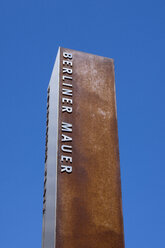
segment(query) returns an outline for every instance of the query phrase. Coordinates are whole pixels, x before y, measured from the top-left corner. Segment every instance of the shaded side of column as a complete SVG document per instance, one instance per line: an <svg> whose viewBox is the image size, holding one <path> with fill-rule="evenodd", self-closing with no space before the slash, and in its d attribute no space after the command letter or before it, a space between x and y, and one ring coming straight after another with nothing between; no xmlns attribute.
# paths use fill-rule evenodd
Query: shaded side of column
<svg viewBox="0 0 165 248"><path fill-rule="evenodd" d="M47 107L47 118L46 125L47 123L46 134L46 140L45 163L45 171L44 184L43 207L43 216L42 237L42 248L55 248L56 232L56 201L57 193L56 195L57 187L57 167L58 133L58 125L59 103L59 71L60 53L60 49L59 49L53 70L48 88Z"/></svg>

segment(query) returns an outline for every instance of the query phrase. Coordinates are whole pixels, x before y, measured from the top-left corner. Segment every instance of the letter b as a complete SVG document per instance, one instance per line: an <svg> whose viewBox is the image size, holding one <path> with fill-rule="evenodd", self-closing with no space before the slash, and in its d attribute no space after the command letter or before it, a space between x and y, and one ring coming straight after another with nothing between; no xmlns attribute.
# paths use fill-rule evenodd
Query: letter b
<svg viewBox="0 0 165 248"><path fill-rule="evenodd" d="M72 54L71 53L63 52L63 57L66 58L72 59Z"/></svg>

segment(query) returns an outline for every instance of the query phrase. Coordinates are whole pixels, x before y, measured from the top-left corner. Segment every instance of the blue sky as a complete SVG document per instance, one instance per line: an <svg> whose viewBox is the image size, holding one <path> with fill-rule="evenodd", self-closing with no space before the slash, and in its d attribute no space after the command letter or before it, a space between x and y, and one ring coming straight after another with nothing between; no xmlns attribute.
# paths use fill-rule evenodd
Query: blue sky
<svg viewBox="0 0 165 248"><path fill-rule="evenodd" d="M126 248L165 247L164 231L165 227L165 182L164 178L165 170L164 156L165 138L165 119L164 112L165 102L164 98L165 86L164 60L165 56L165 2L160 0L143 0L136 1L86 0L82 1L74 0L67 1L47 0L9 0L1 0L0 13L0 28L1 32L0 43L0 65L1 71L0 75L1 141L1 163L0 186L1 197L0 214L1 223L0 228L1 247L6 248L11 247L18 248L41 247L43 181L44 171L44 157L46 122L46 92L58 47L61 46L113 58L115 62L115 68L117 103L119 138L122 187L125 240Z"/></svg>

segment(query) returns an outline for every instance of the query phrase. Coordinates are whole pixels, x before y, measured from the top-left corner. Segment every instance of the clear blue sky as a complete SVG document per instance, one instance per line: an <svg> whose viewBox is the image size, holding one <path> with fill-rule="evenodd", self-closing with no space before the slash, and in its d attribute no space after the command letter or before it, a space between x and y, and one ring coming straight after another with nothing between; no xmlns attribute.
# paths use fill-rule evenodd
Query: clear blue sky
<svg viewBox="0 0 165 248"><path fill-rule="evenodd" d="M44 174L44 159L46 120L46 92L58 47L61 46L113 58L115 62L116 87L121 168L123 207L125 238L126 248L146 248L165 247L165 164L164 160L165 134L165 116L164 112L165 104L165 74L164 70L165 50L165 4L163 0L116 1L106 0L85 0L81 1L75 0L66 1L48 0L1 0L0 13L0 78L1 136L1 150L0 195L1 199L0 210L0 247L5 248L34 248L41 247L43 178Z"/></svg>

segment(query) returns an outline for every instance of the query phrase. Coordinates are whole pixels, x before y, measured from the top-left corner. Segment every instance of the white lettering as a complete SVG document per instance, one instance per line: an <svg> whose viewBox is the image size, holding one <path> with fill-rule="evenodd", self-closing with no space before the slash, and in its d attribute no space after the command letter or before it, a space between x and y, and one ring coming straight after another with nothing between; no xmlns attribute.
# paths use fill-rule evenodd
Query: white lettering
<svg viewBox="0 0 165 248"><path fill-rule="evenodd" d="M63 57L66 58L72 59L72 54L71 53L63 52Z"/></svg>
<svg viewBox="0 0 165 248"><path fill-rule="evenodd" d="M72 77L70 76L64 76L63 74L62 78L63 80L67 79L72 80Z"/></svg>
<svg viewBox="0 0 165 248"><path fill-rule="evenodd" d="M71 61L63 60L63 65L68 65L72 66L72 62Z"/></svg>
<svg viewBox="0 0 165 248"><path fill-rule="evenodd" d="M67 132L72 132L72 124L68 123L62 122L62 131Z"/></svg>
<svg viewBox="0 0 165 248"><path fill-rule="evenodd" d="M71 89L67 89L63 88L62 90L62 94L65 95L72 96L72 90Z"/></svg>
<svg viewBox="0 0 165 248"><path fill-rule="evenodd" d="M61 172L65 172L70 173L72 172L72 166L61 165Z"/></svg>
<svg viewBox="0 0 165 248"><path fill-rule="evenodd" d="M63 81L63 86L73 87L72 86L72 84L64 83Z"/></svg>
<svg viewBox="0 0 165 248"><path fill-rule="evenodd" d="M72 104L72 99L66 98L62 98L62 103L66 102Z"/></svg>
<svg viewBox="0 0 165 248"><path fill-rule="evenodd" d="M61 159L62 163L65 159L66 162L70 161L68 162L72 163L72 157L68 156L61 155Z"/></svg>
<svg viewBox="0 0 165 248"><path fill-rule="evenodd" d="M72 69L67 68L63 68L63 73L73 74L72 73Z"/></svg>
<svg viewBox="0 0 165 248"><path fill-rule="evenodd" d="M61 147L62 151L70 153L72 153L72 146L66 145L62 145Z"/></svg>
<svg viewBox="0 0 165 248"><path fill-rule="evenodd" d="M72 113L72 107L64 106L62 106L62 112Z"/></svg>
<svg viewBox="0 0 165 248"><path fill-rule="evenodd" d="M73 102L72 97L72 75L73 71L71 67L72 67L72 63L71 58L72 60L72 54L67 52L63 52L63 57L65 58L62 63L63 63L62 72L63 73L62 78L63 81L61 82L62 84L62 94L61 100L64 105L63 104L61 109L62 113L67 113L63 115L65 116L63 117L67 117L67 114L71 114L72 112L72 106L64 106L67 105L72 105ZM61 163L61 173L65 172L67 173L71 173L72 171L72 166L68 163L72 164L72 145L65 145L69 143L65 143L67 142L72 142L72 137L65 135L62 133L61 142L65 142L61 144L61 153L70 153L71 156L66 156L61 154L61 162L67 163L69 165L62 165ZM72 124L64 122L62 122L62 127L61 125L62 132L69 132L72 133ZM69 83L68 81L69 79ZM69 90L68 88L69 86Z"/></svg>
<svg viewBox="0 0 165 248"><path fill-rule="evenodd" d="M62 135L62 142L68 141L68 142L72 141L72 138L63 134Z"/></svg>

